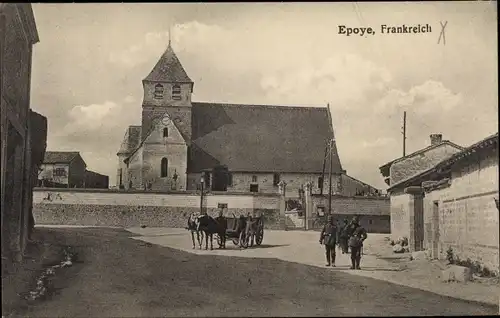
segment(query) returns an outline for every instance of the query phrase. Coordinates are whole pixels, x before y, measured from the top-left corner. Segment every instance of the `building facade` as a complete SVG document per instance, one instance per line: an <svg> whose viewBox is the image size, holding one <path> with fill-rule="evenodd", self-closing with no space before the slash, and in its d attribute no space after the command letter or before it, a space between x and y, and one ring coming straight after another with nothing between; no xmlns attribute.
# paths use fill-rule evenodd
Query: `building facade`
<svg viewBox="0 0 500 318"><path fill-rule="evenodd" d="M36 179L36 172L45 152L47 131L47 119L30 109L31 69L33 45L39 41L34 17L31 4L1 3L0 8L0 89L1 127L1 196L2 260L17 261L22 259L23 252L34 224L32 213L32 192Z"/></svg>
<svg viewBox="0 0 500 318"><path fill-rule="evenodd" d="M391 196L391 223L397 224L395 236L408 236L411 251L427 249L432 258L445 258L448 250L452 249L454 255L463 260L469 259L479 262L491 270L498 270L499 245L499 216L496 204L498 197L498 132L443 160L433 167L388 189Z"/></svg>
<svg viewBox="0 0 500 318"><path fill-rule="evenodd" d="M453 143L448 140L443 140L441 134L432 134L430 137L430 145L427 147L414 152L410 154L387 163L380 167L380 171L386 183L391 186L400 182L432 167L445 158L462 150L462 147Z"/></svg>
<svg viewBox="0 0 500 318"><path fill-rule="evenodd" d="M278 184L282 181L288 183L288 191L299 191L307 181L315 184L314 193L321 193L321 186L328 191L328 166L325 174L325 147L334 136L329 107L289 107L269 105L252 105L193 102L191 98L194 86L169 43L166 50L151 72L143 81L142 124L128 127L118 153L117 183L120 188L131 189L172 190L181 191L198 189L202 186L212 191L279 193ZM347 173L342 168L335 144L333 142L332 185L334 193L342 193L342 177ZM366 187L360 183L360 188Z"/></svg>
<svg viewBox="0 0 500 318"><path fill-rule="evenodd" d="M47 151L45 155L44 160L38 175L39 185L43 187L81 188L85 187L86 169L86 164L79 152L61 152Z"/></svg>

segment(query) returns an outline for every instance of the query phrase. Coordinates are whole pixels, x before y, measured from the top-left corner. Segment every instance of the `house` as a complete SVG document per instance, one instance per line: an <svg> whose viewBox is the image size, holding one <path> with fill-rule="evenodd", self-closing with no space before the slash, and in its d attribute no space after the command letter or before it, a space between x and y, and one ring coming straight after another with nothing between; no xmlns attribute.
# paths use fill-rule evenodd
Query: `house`
<svg viewBox="0 0 500 318"><path fill-rule="evenodd" d="M2 264L15 262L21 260L27 243L34 226L32 211L33 187L36 180L36 172L42 160L46 148L47 126L47 119L43 116L30 109L30 90L32 55L33 45L39 42L38 34L31 4L27 3L0 3L0 61L1 157L1 210Z"/></svg>
<svg viewBox="0 0 500 318"><path fill-rule="evenodd" d="M109 187L109 177L95 172L94 171L86 170L85 175L84 187L87 188L92 188L96 189L99 188L104 189L108 189Z"/></svg>
<svg viewBox="0 0 500 318"><path fill-rule="evenodd" d="M328 178L323 177L326 144L335 137L329 107L290 107L271 105L228 104L212 102L191 102L194 84L187 74L170 44L150 73L143 81L142 124L128 127L118 153L117 183L122 188L131 188L176 191L197 190L204 182L204 188L213 191L278 193L278 183L286 182L288 191L299 191L307 181L314 183L314 193L320 192L321 187L328 189ZM343 169L334 142L333 146L334 158L332 173L332 186L335 193L342 193L342 177L347 173Z"/></svg>
<svg viewBox="0 0 500 318"><path fill-rule="evenodd" d="M72 152L52 151L47 151L44 158L40 171L38 175L39 183L41 186L50 187L83 188L85 186L86 164L79 152L71 151Z"/></svg>
<svg viewBox="0 0 500 318"><path fill-rule="evenodd" d="M392 185L397 183L404 179L430 168L436 164L441 160L464 149L462 147L447 140L442 140L442 134L430 134L430 144L428 147L421 149L403 157L396 159L385 164L379 168L382 175L387 185Z"/></svg>
<svg viewBox="0 0 500 318"><path fill-rule="evenodd" d="M499 258L499 217L497 205L499 188L498 183L498 132L443 160L433 167L390 187L388 190L391 194L398 193L403 197L399 200L401 208L400 218L401 224L405 224L405 232L409 234L410 248L414 250L428 249L432 258L445 258L449 248L453 249L453 254L463 260L469 258L474 261L478 261L491 270L498 270Z"/></svg>
<svg viewBox="0 0 500 318"><path fill-rule="evenodd" d="M406 180L410 179L416 175L433 167L442 160L447 158L463 150L464 148L447 140L443 140L441 134L432 134L430 137L430 145L427 147L392 161L380 167L380 171L384 178L387 184L391 186L387 191L390 196L390 202L391 236L395 239L409 236L409 223L408 214L406 208L408 204L408 194L404 192L404 189L397 186Z"/></svg>

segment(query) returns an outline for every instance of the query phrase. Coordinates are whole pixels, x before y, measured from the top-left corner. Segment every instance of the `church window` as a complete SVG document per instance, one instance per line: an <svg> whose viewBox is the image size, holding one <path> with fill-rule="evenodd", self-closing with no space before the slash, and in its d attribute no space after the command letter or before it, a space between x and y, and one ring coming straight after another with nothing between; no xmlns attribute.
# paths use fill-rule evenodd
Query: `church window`
<svg viewBox="0 0 500 318"><path fill-rule="evenodd" d="M162 85L161 84L157 84L156 86L155 84L154 97L156 99L163 99L163 94L164 90Z"/></svg>
<svg viewBox="0 0 500 318"><path fill-rule="evenodd" d="M323 177L319 177L318 180L318 188L323 189L323 185L324 181L323 182Z"/></svg>
<svg viewBox="0 0 500 318"><path fill-rule="evenodd" d="M279 173L275 173L273 176L273 185L276 186L279 184L280 180L280 175Z"/></svg>
<svg viewBox="0 0 500 318"><path fill-rule="evenodd" d="M172 90L172 99L175 100L181 100L181 86L176 84L177 85L173 85Z"/></svg>
<svg viewBox="0 0 500 318"><path fill-rule="evenodd" d="M164 138L169 136L168 129L169 128L164 128L163 131L163 136Z"/></svg>
<svg viewBox="0 0 500 318"><path fill-rule="evenodd" d="M162 158L161 163L161 177L167 177L168 173L168 159L166 158Z"/></svg>

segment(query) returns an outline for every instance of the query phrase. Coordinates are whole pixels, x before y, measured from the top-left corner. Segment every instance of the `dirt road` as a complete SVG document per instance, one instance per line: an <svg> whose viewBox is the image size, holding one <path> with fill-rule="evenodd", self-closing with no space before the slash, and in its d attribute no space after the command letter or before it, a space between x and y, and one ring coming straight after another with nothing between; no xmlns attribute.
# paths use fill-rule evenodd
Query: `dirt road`
<svg viewBox="0 0 500 318"><path fill-rule="evenodd" d="M118 229L45 229L37 229L37 231L57 232L60 243L75 247L82 262L59 271L54 282L58 293L48 300L38 302L29 308L16 313L23 316L67 317L226 316L336 316L368 315L372 316L401 315L460 315L497 314L497 307L463 301L359 276L348 275L330 268L319 268L267 258L259 259L204 255L196 255L131 239L134 234Z"/></svg>

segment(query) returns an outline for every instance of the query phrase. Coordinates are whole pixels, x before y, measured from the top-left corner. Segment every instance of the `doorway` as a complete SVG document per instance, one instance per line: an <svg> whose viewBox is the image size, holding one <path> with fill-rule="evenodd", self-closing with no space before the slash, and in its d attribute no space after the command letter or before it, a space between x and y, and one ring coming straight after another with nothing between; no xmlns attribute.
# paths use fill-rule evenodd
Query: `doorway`
<svg viewBox="0 0 500 318"><path fill-rule="evenodd" d="M423 195L415 195L414 200L414 247L413 245L414 251L419 251L423 250L424 242L424 222L423 199Z"/></svg>
<svg viewBox="0 0 500 318"><path fill-rule="evenodd" d="M227 191L227 189L229 181L229 172L227 167L225 166L218 166L213 169L212 173L213 177L212 184L212 191Z"/></svg>
<svg viewBox="0 0 500 318"><path fill-rule="evenodd" d="M431 258L434 259L438 259L439 257L439 201L434 201L433 203L432 218L432 232L431 253Z"/></svg>

